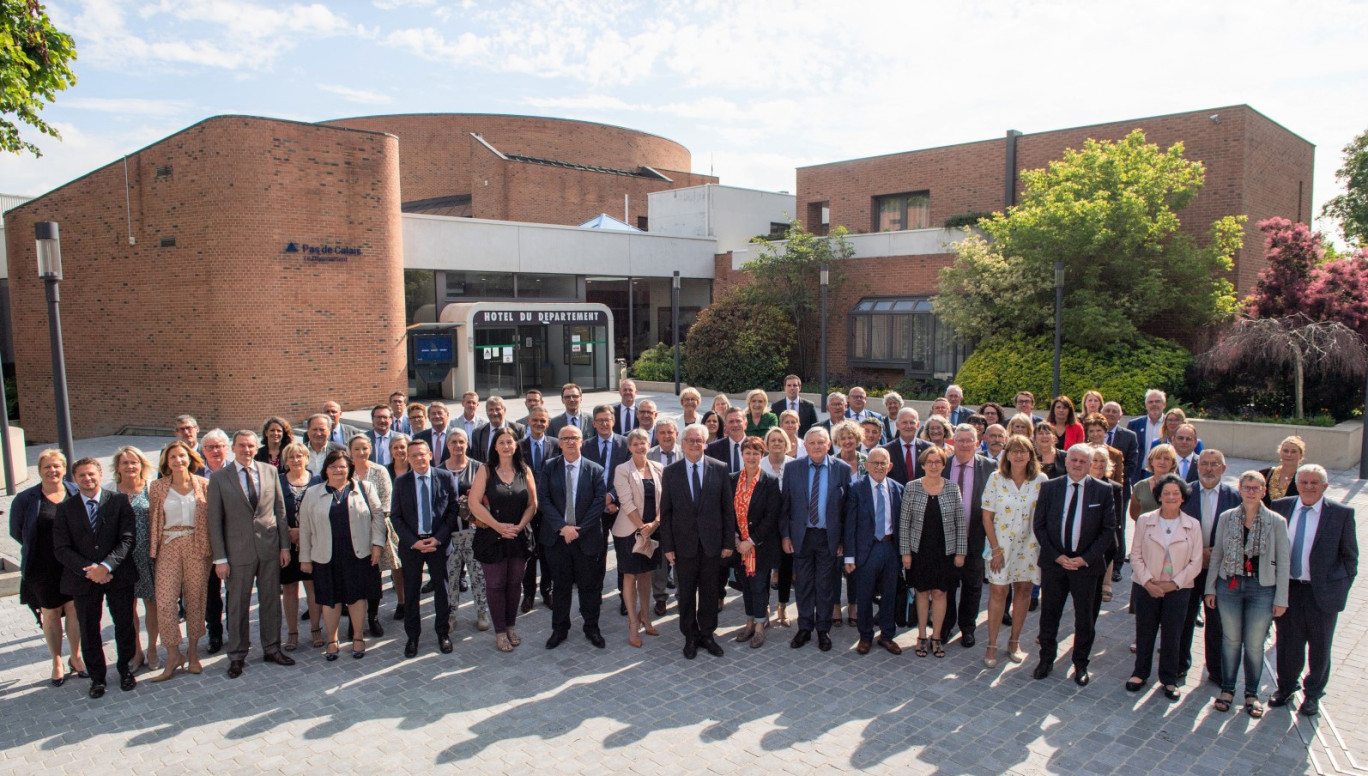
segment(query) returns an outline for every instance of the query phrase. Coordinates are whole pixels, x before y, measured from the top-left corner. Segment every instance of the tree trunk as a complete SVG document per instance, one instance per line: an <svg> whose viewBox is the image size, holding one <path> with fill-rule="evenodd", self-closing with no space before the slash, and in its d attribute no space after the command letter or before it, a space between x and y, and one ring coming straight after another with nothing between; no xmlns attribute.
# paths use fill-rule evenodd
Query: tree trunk
<svg viewBox="0 0 1368 776"><path fill-rule="evenodd" d="M1303 384L1304 374L1303 353L1299 350L1294 350L1294 386L1295 408L1295 418L1299 420L1304 418L1304 389Z"/></svg>

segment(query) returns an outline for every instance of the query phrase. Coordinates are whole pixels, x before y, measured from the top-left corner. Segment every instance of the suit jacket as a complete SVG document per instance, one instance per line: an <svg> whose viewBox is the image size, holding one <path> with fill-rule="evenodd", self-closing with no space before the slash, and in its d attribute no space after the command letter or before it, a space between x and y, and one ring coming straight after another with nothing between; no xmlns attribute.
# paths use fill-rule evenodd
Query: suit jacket
<svg viewBox="0 0 1368 776"><path fill-rule="evenodd" d="M365 431L365 435L371 440L372 450L369 460L373 462L379 463L379 454L380 446L377 442L377 434L373 428ZM392 426L387 438L392 441L397 433L402 433Z"/></svg>
<svg viewBox="0 0 1368 776"><path fill-rule="evenodd" d="M560 430L569 424L567 413L563 413L552 418L549 423L547 435L558 439ZM587 413L581 412L578 415L578 428L587 436L594 436L594 431L592 425L592 416Z"/></svg>
<svg viewBox="0 0 1368 776"><path fill-rule="evenodd" d="M102 488L98 496L97 523L92 532L84 497L79 492L69 497L60 505L53 529L54 556L64 566L60 584L61 593L73 596L94 593L107 588L120 588L134 585L139 577L135 562L126 562L136 543L136 517L127 497L118 492ZM113 572L111 581L102 586L88 580L83 570L87 565L104 563Z"/></svg>
<svg viewBox="0 0 1368 776"><path fill-rule="evenodd" d="M460 529L460 491L456 473L432 465L429 469L431 493L431 535L438 543L439 547L444 548L448 545L452 532ZM411 548L420 538L419 512L416 473L411 470L396 478L392 489L390 522L399 538L399 549L404 552L412 552Z"/></svg>
<svg viewBox="0 0 1368 776"><path fill-rule="evenodd" d="M636 530L627 516L632 511L643 513L638 516L644 520L645 499L644 494L644 480L630 459L617 466L614 472L614 486L619 499L620 507L612 529L614 536L629 536ZM654 507L656 519L660 517L663 466L658 461L652 461L648 458L648 466L651 470L655 485Z"/></svg>
<svg viewBox="0 0 1368 776"><path fill-rule="evenodd" d="M1131 482L1136 482L1148 476L1145 460L1155 440L1147 438L1147 425L1148 417L1145 413L1128 421L1125 427L1137 438L1137 451L1132 466ZM1119 423L1117 429L1121 428Z"/></svg>
<svg viewBox="0 0 1368 776"><path fill-rule="evenodd" d="M37 538L37 529L42 496L42 488L41 483L19 493L11 503L9 528L10 536L21 545L21 575L26 572L29 553ZM62 480L68 496L79 492L76 486L73 482Z"/></svg>
<svg viewBox="0 0 1368 776"><path fill-rule="evenodd" d="M1033 521L1033 530L1040 548L1040 565L1054 562L1060 555L1083 558L1088 565L1077 572L1088 576L1105 573L1104 556L1115 540L1116 517L1113 492L1109 483L1085 476L1082 481L1081 497L1082 501L1078 552L1066 552L1062 543L1065 510L1070 480L1066 474L1043 483L1037 500Z"/></svg>
<svg viewBox="0 0 1368 776"><path fill-rule="evenodd" d="M787 464L784 469L782 484L783 499L780 526L781 537L791 541L795 554L801 552L803 541L808 525L808 507L811 482L809 457L803 457ZM843 512L851 477L850 465L829 455L826 459L828 491L825 516L829 551L834 555L839 555L838 550L843 540Z"/></svg>
<svg viewBox="0 0 1368 776"><path fill-rule="evenodd" d="M1326 611L1339 612L1344 610L1349 590L1357 574L1357 549L1355 510L1343 504L1322 497L1320 518L1309 556L1309 574L1311 587L1317 606ZM1294 535L1290 527L1292 515L1301 503L1300 497L1285 497L1274 502L1272 509L1289 521L1289 548L1294 543Z"/></svg>
<svg viewBox="0 0 1368 776"><path fill-rule="evenodd" d="M581 456L597 464L606 472L614 472L617 466L626 461L630 456L626 443L625 437L614 433L610 438L608 457L604 458L601 448L601 439L597 434L592 433L584 439ZM615 484L610 476L605 483L607 492L617 499ZM601 473L601 478L605 475Z"/></svg>
<svg viewBox="0 0 1368 776"><path fill-rule="evenodd" d="M877 540L876 534L877 530L872 478L866 476L850 486L845 506L844 525L844 544L845 560L852 562L858 567L867 562L869 554ZM896 550L903 491L903 486L886 476L884 482L888 496L886 519L893 535L892 540Z"/></svg>
<svg viewBox="0 0 1368 776"><path fill-rule="evenodd" d="M605 548L603 521L606 490L602 467L581 455L577 463L575 508L574 512L579 533L576 543L583 554L596 558ZM540 540L543 546L550 547L562 539L560 532L566 525L566 462L564 457L556 457L547 461L535 476L538 498L538 507L541 518Z"/></svg>
<svg viewBox="0 0 1368 776"><path fill-rule="evenodd" d="M664 469L660 538L662 552L675 554L679 559L692 559L701 556L719 559L724 549L733 550L737 547L737 529L731 477L725 464L704 456L701 460L701 491L695 500L689 481L689 461L683 458Z"/></svg>
<svg viewBox="0 0 1368 776"><path fill-rule="evenodd" d="M663 452L659 445L655 445L648 450L647 455L648 459L662 464L666 464ZM675 447L672 451L673 455L673 459L670 463L683 457L682 449L677 443Z"/></svg>
<svg viewBox="0 0 1368 776"><path fill-rule="evenodd" d="M923 451L931 447L930 443L919 438L914 440L913 471L908 473L901 438L895 438L883 447L890 454L891 466L888 476L904 487L907 482L920 478L924 473L918 460Z"/></svg>
<svg viewBox="0 0 1368 776"><path fill-rule="evenodd" d="M279 552L291 548L278 470L269 464L253 461L258 477L258 503L254 511L242 486L235 461L211 475L207 492L211 554L214 560L226 560L231 565L253 565L278 558Z"/></svg>
<svg viewBox="0 0 1368 776"><path fill-rule="evenodd" d="M544 464L547 460L561 455L558 440L548 434L538 442L533 440L530 434L521 439L519 443L524 461L535 472L538 467L533 466L532 447L535 443L541 446L541 457L539 463Z"/></svg>
<svg viewBox="0 0 1368 776"><path fill-rule="evenodd" d="M476 429L470 441L467 456L483 463L488 459L490 440L495 428L490 424L486 423ZM504 426L508 428L513 432L515 439L521 441L526 435L526 428L514 422L505 421Z"/></svg>
<svg viewBox="0 0 1368 776"><path fill-rule="evenodd" d="M799 439L803 438L807 430L818 423L818 412L816 406L811 401L800 398L797 402L797 411L800 423L798 434ZM786 396L771 404L770 410L777 417L784 411L788 409L788 400Z"/></svg>
<svg viewBox="0 0 1368 776"><path fill-rule="evenodd" d="M1241 506L1243 502L1237 490L1228 484L1220 483L1217 489L1217 502L1211 526L1202 525L1203 539L1206 547L1211 547L1214 540L1219 521L1219 516L1228 510ZM1201 506L1200 499L1201 487L1200 482L1194 485L1190 496L1186 499L1181 508L1182 512L1197 519L1201 524Z"/></svg>
<svg viewBox="0 0 1368 776"><path fill-rule="evenodd" d="M978 557L982 555L986 540L986 532L982 516L982 498L985 485L992 473L997 470L997 466L983 456L975 455L974 464L974 482L971 495L967 531L968 553L969 557ZM947 466L942 476L952 478L953 467Z"/></svg>
<svg viewBox="0 0 1368 776"><path fill-rule="evenodd" d="M1144 463L1141 459L1139 442L1134 431L1118 423L1114 430L1111 446L1121 452L1123 457L1125 479L1123 484L1128 501L1132 484L1138 480L1144 468Z"/></svg>
<svg viewBox="0 0 1368 776"><path fill-rule="evenodd" d="M782 544L779 527L782 511L782 496L778 478L761 470L754 487L747 511L747 530L751 541L755 543L758 569L775 569L782 558ZM739 473L730 476L734 492L740 477ZM740 532L738 523L737 534L739 540Z"/></svg>
<svg viewBox="0 0 1368 776"><path fill-rule="evenodd" d="M440 467L444 463L449 454L445 441L453 427L453 423L449 423L444 430L444 444L438 449L433 448L433 438L434 430L429 427L412 436L414 441L423 440L432 450L432 467ZM473 446L468 448L467 455L473 458Z"/></svg>
<svg viewBox="0 0 1368 776"><path fill-rule="evenodd" d="M330 563L333 559L333 541L330 514L334 496L325 484L319 483L311 486L305 491L298 509L298 520L300 531L300 563ZM347 499L349 528L353 553L356 558L369 558L372 547L385 547L388 540L388 530L382 505L376 490L367 483L354 480Z"/></svg>
<svg viewBox="0 0 1368 776"><path fill-rule="evenodd" d="M732 440L728 437L724 436L707 445L705 449L705 455L710 458L721 462L728 467L729 474L731 472L731 452ZM740 462L744 467L744 461Z"/></svg>
<svg viewBox="0 0 1368 776"><path fill-rule="evenodd" d="M949 422L954 426L967 421L970 416L975 413L972 409L965 405L961 404L961 406L952 410L948 418Z"/></svg>
<svg viewBox="0 0 1368 776"><path fill-rule="evenodd" d="M393 418L391 428L391 433L397 432L412 437L412 429L409 421L406 416Z"/></svg>
<svg viewBox="0 0 1368 776"><path fill-rule="evenodd" d="M194 517L194 531L188 536L182 536L180 540L187 540L192 543L193 557L210 560L208 491L210 482L202 477L192 475L191 479L196 505ZM165 502L171 490L171 479L165 477L154 480L148 485L150 538L149 543L149 556L155 560L162 545L165 519Z"/></svg>
<svg viewBox="0 0 1368 776"><path fill-rule="evenodd" d="M629 432L639 426L639 416L636 414L638 409L638 404L632 404L632 413L633 421L630 428L624 428L623 423L624 405L620 402L612 405L613 411L613 433L624 436Z"/></svg>
<svg viewBox="0 0 1368 776"><path fill-rule="evenodd" d="M333 429L329 436L329 440L342 446L347 447L351 438L357 435L364 433L362 429L343 423L339 423L338 427ZM306 429L308 424L305 424Z"/></svg>

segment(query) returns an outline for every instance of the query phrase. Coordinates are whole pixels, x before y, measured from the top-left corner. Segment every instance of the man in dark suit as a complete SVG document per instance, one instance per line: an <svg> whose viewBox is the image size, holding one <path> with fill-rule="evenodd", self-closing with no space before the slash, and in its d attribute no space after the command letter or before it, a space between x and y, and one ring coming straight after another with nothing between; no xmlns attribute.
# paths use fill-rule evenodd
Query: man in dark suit
<svg viewBox="0 0 1368 776"><path fill-rule="evenodd" d="M741 470L743 464L739 445L746 438L745 431L746 420L744 410L740 407L734 406L725 411L723 422L723 435L706 447L705 453L708 457L723 463L731 475Z"/></svg>
<svg viewBox="0 0 1368 776"><path fill-rule="evenodd" d="M413 441L424 441L427 445L432 458L432 465L440 467L444 464L449 453L447 442L449 414L445 405L440 402L434 402L429 405L428 412L429 427L414 435ZM471 439L471 435L483 424L477 424L472 432L468 432L467 439ZM468 454L474 457L472 449Z"/></svg>
<svg viewBox="0 0 1368 776"><path fill-rule="evenodd" d="M524 402L527 413L525 416L517 421L521 425L526 426L534 409L544 406L544 401L542 392L537 389L531 389L525 392L524 398Z"/></svg>
<svg viewBox="0 0 1368 776"><path fill-rule="evenodd" d="M685 429L682 440L684 458L665 468L662 477L660 542L665 559L675 565L678 582L677 597L681 631L685 640L683 655L691 661L701 647L718 658L724 653L714 637L717 622L718 602L722 594L719 582L722 565L732 554L738 542L731 480L725 465L704 455L706 432L696 424Z"/></svg>
<svg viewBox="0 0 1368 776"><path fill-rule="evenodd" d="M556 440L546 435L550 417L545 407L538 405L530 409L527 421L528 434L519 443L524 461L534 473L540 471L545 462L559 455L559 448ZM529 613L535 606L535 595L537 591L537 567L540 562L542 578L540 588L543 601L549 608L551 604L550 592L551 578L544 553L539 542L535 548L533 557L528 558L523 581L523 596L520 607L522 613ZM540 537L541 516L539 511L531 521L530 528L534 537Z"/></svg>
<svg viewBox="0 0 1368 776"><path fill-rule="evenodd" d="M526 433L526 428L515 422L506 422L506 407L502 398L493 394L486 401L486 413L489 421L476 428L470 442L469 456L483 463L489 459L494 433L506 426L512 430L516 439L522 440Z"/></svg>
<svg viewBox="0 0 1368 776"><path fill-rule="evenodd" d="M1128 428L1119 424L1124 410L1120 404L1110 400L1103 405L1102 413L1108 424L1105 440L1106 444L1122 452L1124 464L1124 498L1129 503L1134 474L1137 472L1137 463L1141 458L1140 446L1136 434ZM1128 554L1128 548L1121 548L1121 555ZM1145 468L1142 461L1138 466L1140 471Z"/></svg>
<svg viewBox="0 0 1368 776"><path fill-rule="evenodd" d="M846 419L847 413L847 398L845 394L838 392L833 392L828 395L826 403L827 418L813 426L821 428L826 432L829 439L830 439L833 426ZM806 439L805 433L802 439Z"/></svg>
<svg viewBox="0 0 1368 776"><path fill-rule="evenodd" d="M877 448L869 453L866 463L868 475L850 486L845 506L843 550L845 570L853 577L857 607L859 639L856 648L857 654L867 654L874 643L873 600L877 591L880 595L878 644L894 655L901 654L901 648L895 643L896 629L894 606L897 595L897 582L901 569L898 553L897 534L903 487L886 476L891 465L888 450Z"/></svg>
<svg viewBox="0 0 1368 776"><path fill-rule="evenodd" d="M1198 440L1195 426L1185 423L1177 427L1170 440L1178 459L1178 467L1175 473L1190 483L1196 483L1199 479L1199 457L1197 449Z"/></svg>
<svg viewBox="0 0 1368 776"><path fill-rule="evenodd" d="M1148 476L1146 468L1149 451L1155 440L1161 438L1164 423L1163 414L1167 399L1165 393L1157 389L1149 389L1145 396L1145 404L1146 414L1134 418L1128 422L1127 427L1136 437L1138 452L1127 477L1134 483ZM1108 414L1104 404L1104 415Z"/></svg>
<svg viewBox="0 0 1368 776"><path fill-rule="evenodd" d="M403 391L395 391L388 396L388 405L391 411L392 423L391 428L393 432L401 433L412 438L413 432L407 413L408 397Z"/></svg>
<svg viewBox="0 0 1368 776"><path fill-rule="evenodd" d="M564 413L551 419L548 429L548 433L553 439L558 439L560 430L568 425L581 429L582 435L588 435L592 424L592 417L586 413L581 412L580 408L583 396L581 388L576 384L567 382L563 387L561 393L563 404L565 408Z"/></svg>
<svg viewBox="0 0 1368 776"><path fill-rule="evenodd" d="M637 390L635 383L630 379L625 379L620 382L619 392L622 402L612 405L613 419L612 431L616 434L624 436L630 431L640 426L637 416L636 398Z"/></svg>
<svg viewBox="0 0 1368 776"><path fill-rule="evenodd" d="M260 443L252 430L240 430L233 435L234 461L211 476L207 492L210 546L216 576L225 582L227 588L228 678L241 676L250 645L250 611L252 592L255 585L258 602L259 629L265 661L285 666L293 665L295 661L281 651L280 569L289 565L291 546L278 470L269 464L254 460Z"/></svg>
<svg viewBox="0 0 1368 776"><path fill-rule="evenodd" d="M867 419L871 418L882 421L884 416L871 408L867 407L867 393L863 387L856 386L850 389L847 399L848 407L844 417L860 423Z"/></svg>
<svg viewBox="0 0 1368 776"><path fill-rule="evenodd" d="M566 640L569 631L572 588L578 588L580 613L586 638L597 648L604 648L606 643L599 628L605 546L603 518L606 492L601 466L581 455L583 435L576 426L565 426L560 431L559 444L561 455L549 459L536 474L541 527L539 536L552 580L552 633L546 644L546 649L554 649Z"/></svg>
<svg viewBox="0 0 1368 776"><path fill-rule="evenodd" d="M1343 504L1322 497L1328 485L1327 471L1318 464L1306 464L1295 475L1299 495L1274 501L1273 509L1289 520L1289 541L1291 546L1289 596L1286 611L1276 619L1277 647L1277 691L1268 704L1275 707L1286 705L1300 682L1305 697L1298 711L1307 717L1316 715L1329 678L1331 651L1338 615L1345 607L1349 590L1357 574L1357 548L1355 510ZM1302 671L1309 661L1309 670L1303 680Z"/></svg>
<svg viewBox="0 0 1368 776"><path fill-rule="evenodd" d="M916 438L920 423L917 409L905 406L899 413L897 420L897 437L883 447L890 455L891 467L889 475L894 481L903 486L908 482L922 476L919 462L921 453L930 446L929 442Z"/></svg>
<svg viewBox="0 0 1368 776"><path fill-rule="evenodd" d="M784 467L782 485L783 496L780 525L784 551L794 556L793 584L796 590L799 629L789 644L793 648L800 648L811 640L813 629L817 631L819 649L829 651L832 645L829 634L837 593L837 567L843 536L843 509L851 477L850 467L844 462L828 455L831 440L821 425L811 428L803 440L809 456L791 462Z"/></svg>
<svg viewBox="0 0 1368 776"><path fill-rule="evenodd" d="M449 471L432 466L432 452L426 440L416 439L409 446L407 456L410 471L396 478L393 487L391 521L397 535L406 601L404 624L407 641L404 654L406 658L416 657L421 629L420 594L424 566L433 584L435 611L435 628L440 652L451 653L446 550L453 531L460 526L459 491L455 476Z"/></svg>
<svg viewBox="0 0 1368 776"><path fill-rule="evenodd" d="M617 501L614 473L617 466L626 461L630 456L626 443L625 437L613 432L614 410L612 405L602 404L595 407L592 414L594 435L586 435L582 451L584 457L600 466L605 488L604 507L605 519L610 527L615 518L619 508ZM612 535L605 529L602 540L605 545L605 552L599 555L600 565L600 576L606 575L607 550ZM616 577L620 600L619 611L625 616L625 601L621 600L623 575L619 572Z"/></svg>
<svg viewBox="0 0 1368 776"><path fill-rule="evenodd" d="M945 397L951 407L948 417L949 422L954 426L966 422L974 412L971 408L963 405L964 396L961 386L952 384L945 390Z"/></svg>
<svg viewBox="0 0 1368 776"><path fill-rule="evenodd" d="M799 427L798 432L799 438L804 437L808 429L818 422L818 415L816 407L811 401L801 398L802 380L796 375L785 376L784 385L785 397L773 402L770 408L777 418L783 411L791 409L798 413L799 421Z"/></svg>
<svg viewBox="0 0 1368 776"><path fill-rule="evenodd" d="M682 458L682 451L678 445L678 424L672 419L667 417L658 420L655 427L657 443L647 452L647 459L667 466ZM671 574L671 564L663 561L653 573L652 584L655 616L662 617L666 615Z"/></svg>
<svg viewBox="0 0 1368 776"><path fill-rule="evenodd" d="M81 651L91 682L89 697L98 699L105 693L107 669L101 630L101 608L107 605L114 625L117 653L116 667L122 691L132 690L137 683L129 667L135 650L136 628L134 624L134 585L138 578L137 568L129 557L136 543L135 515L127 497L121 493L101 488L102 468L95 458L82 458L71 469L79 491L63 501L53 525L53 553L63 567L60 592L73 597L81 636Z"/></svg>
<svg viewBox="0 0 1368 776"><path fill-rule="evenodd" d="M1181 511L1201 521L1204 546L1202 572L1195 578L1193 590L1204 591L1219 517L1223 512L1241 505L1243 501L1235 488L1221 481L1227 468L1223 452L1209 447L1200 454L1198 463L1199 481L1182 507ZM1204 632L1204 648L1207 675L1210 681L1219 685L1222 674L1222 622L1213 610L1205 619ZM1191 651L1201 601L1191 601L1204 596L1191 595L1180 637L1179 658L1181 675L1185 677L1192 664Z"/></svg>
<svg viewBox="0 0 1368 776"><path fill-rule="evenodd" d="M943 639L948 640L956 625L962 634L961 643L964 648L972 647L976 644L975 630L982 600L981 595L985 574L983 552L986 541L986 533L982 516L982 495L988 479L997 468L984 457L976 453L978 442L976 429L968 424L962 424L954 430L953 441L954 452L944 475L960 487L967 524L967 552L963 566L955 569L960 582L946 593L946 620L949 626L944 629Z"/></svg>
<svg viewBox="0 0 1368 776"><path fill-rule="evenodd" d="M217 575L209 573L207 583L207 592L205 613L208 654L216 654L223 648L223 615L224 609L223 582ZM204 457L205 465L197 474L207 479L214 473L228 464L228 455L231 443L226 434L221 429L215 428L206 433L200 440L200 445L197 449ZM184 441L184 435L178 430L178 437ZM325 422L322 426L326 437L327 426Z"/></svg>
<svg viewBox="0 0 1368 776"><path fill-rule="evenodd" d="M371 442L372 448L369 460L383 467L391 462L389 446L393 436L393 413L387 405L382 404L373 406L371 413L372 429L365 432Z"/></svg>
<svg viewBox="0 0 1368 776"><path fill-rule="evenodd" d="M339 403L334 401L329 401L324 404L323 411L329 418L331 422L331 427L329 440L344 447L348 447L349 439L364 432L359 428L343 423L342 418L342 409Z"/></svg>
<svg viewBox="0 0 1368 776"><path fill-rule="evenodd" d="M1091 679L1087 669L1094 638L1096 600L1101 584L1100 575L1105 572L1105 553L1115 539L1115 513L1113 493L1109 484L1095 480L1089 476L1092 454L1087 444L1077 444L1069 449L1065 459L1067 474L1043 483L1037 501L1033 521L1033 530L1040 548L1041 594L1039 637L1040 641L1040 662L1033 673L1035 679L1044 679L1051 673L1057 653L1057 634L1065 603L1071 596L1075 614L1075 629L1072 661L1075 667L1075 683L1085 687Z"/></svg>

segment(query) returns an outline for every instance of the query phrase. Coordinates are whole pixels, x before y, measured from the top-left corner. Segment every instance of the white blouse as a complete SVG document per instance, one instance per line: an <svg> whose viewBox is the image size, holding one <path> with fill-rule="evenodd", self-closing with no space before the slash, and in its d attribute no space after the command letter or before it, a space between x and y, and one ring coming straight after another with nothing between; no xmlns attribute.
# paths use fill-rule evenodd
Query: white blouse
<svg viewBox="0 0 1368 776"><path fill-rule="evenodd" d="M195 513L197 502L193 491L186 495L179 494L175 489L170 489L164 503L165 520L163 530L182 529L193 529L195 525ZM177 532L165 536L164 543L168 543L183 534Z"/></svg>

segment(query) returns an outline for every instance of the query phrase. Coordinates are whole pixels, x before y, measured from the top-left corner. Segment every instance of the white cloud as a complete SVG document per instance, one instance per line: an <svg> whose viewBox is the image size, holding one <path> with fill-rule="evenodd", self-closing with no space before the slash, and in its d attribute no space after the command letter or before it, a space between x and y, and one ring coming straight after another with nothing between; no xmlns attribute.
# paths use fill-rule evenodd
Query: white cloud
<svg viewBox="0 0 1368 776"><path fill-rule="evenodd" d="M372 105L379 105L390 104L393 100L391 96L372 91L344 86L318 83L317 87L322 90L342 97L351 102Z"/></svg>
<svg viewBox="0 0 1368 776"><path fill-rule="evenodd" d="M45 154L39 159L0 153L0 180L4 181L4 192L35 196L45 193L94 170L117 161L122 157L174 133L184 127L178 120L169 122L134 125L120 131L112 131L106 124L91 132L71 122L54 122L62 140L36 135L30 138Z"/></svg>
<svg viewBox="0 0 1368 776"><path fill-rule="evenodd" d="M193 107L191 102L180 100L161 100L138 98L71 97L59 100L62 108L71 108L106 113L119 114L130 117L167 116L183 115Z"/></svg>

